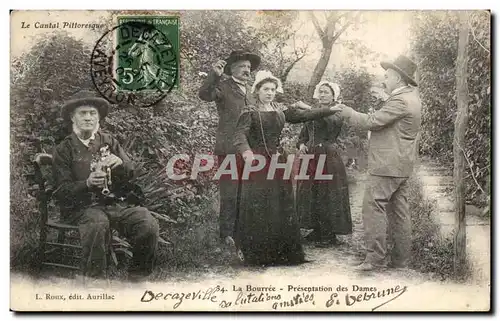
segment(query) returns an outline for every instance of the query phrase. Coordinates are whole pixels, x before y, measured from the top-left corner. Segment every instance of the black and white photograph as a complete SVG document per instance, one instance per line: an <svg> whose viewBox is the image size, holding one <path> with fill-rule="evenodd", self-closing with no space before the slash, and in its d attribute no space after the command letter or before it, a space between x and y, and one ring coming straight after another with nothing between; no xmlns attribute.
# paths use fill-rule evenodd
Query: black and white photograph
<svg viewBox="0 0 500 321"><path fill-rule="evenodd" d="M492 94L491 57L492 12L485 10L162 10L11 10L10 23L10 309L17 312L40 311L372 312L376 311L485 312L491 311L491 173Z"/></svg>

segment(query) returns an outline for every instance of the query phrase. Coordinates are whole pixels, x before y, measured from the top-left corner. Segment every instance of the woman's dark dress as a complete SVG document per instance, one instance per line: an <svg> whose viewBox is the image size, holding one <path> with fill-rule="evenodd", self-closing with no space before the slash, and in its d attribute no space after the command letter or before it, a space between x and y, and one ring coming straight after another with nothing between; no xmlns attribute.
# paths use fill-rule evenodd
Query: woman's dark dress
<svg viewBox="0 0 500 321"><path fill-rule="evenodd" d="M352 224L347 177L345 167L335 144L342 127L342 120L335 115L308 122L304 126L299 137L298 146L303 143L308 147L308 153L316 156L310 161L308 169L310 180L299 180L297 187L297 210L301 228L315 229L308 239L324 242L335 241L335 235L339 234L343 235L352 233ZM326 155L325 165L323 173L333 175L333 180L313 180L318 160L321 153Z"/></svg>
<svg viewBox="0 0 500 321"><path fill-rule="evenodd" d="M313 119L317 119L333 114L328 108L309 110L292 109L273 111L260 111L251 108L242 113L238 121L235 140L235 145L239 153L249 150L266 157L266 166L259 172L251 173L248 180L242 180L242 185L240 205L236 226L235 240L238 247L244 254L245 262L249 264L267 265L280 264L296 264L304 262L304 253L300 241L301 239L293 194L291 179L283 179L283 170L277 172L273 179L267 180L270 159L279 149L280 135L286 121L294 123L303 122ZM281 150L280 163L285 163L287 155ZM265 139L265 145L263 138L263 131Z"/></svg>

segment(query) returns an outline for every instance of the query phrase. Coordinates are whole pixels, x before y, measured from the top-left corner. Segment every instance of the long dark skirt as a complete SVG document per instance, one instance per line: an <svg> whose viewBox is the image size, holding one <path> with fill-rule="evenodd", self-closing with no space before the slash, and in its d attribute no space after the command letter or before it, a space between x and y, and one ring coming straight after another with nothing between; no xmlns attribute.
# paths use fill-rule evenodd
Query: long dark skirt
<svg viewBox="0 0 500 321"><path fill-rule="evenodd" d="M318 241L328 241L334 239L336 235L343 235L352 233L352 223L349 197L348 182L345 167L339 153L332 145L323 146L314 148L309 151L316 156L309 162L308 173L310 176L310 180L299 180L297 184L297 210L300 222L300 227L308 229L315 229L311 235L313 240ZM325 168L322 173L334 175L332 180L314 180L320 154L326 154Z"/></svg>
<svg viewBox="0 0 500 321"><path fill-rule="evenodd" d="M245 263L253 265L276 265L297 264L305 262L303 250L301 244L300 230L294 201L292 184L290 180L284 180L278 175L272 180L267 180L267 166L266 169L251 175L249 180L243 180L241 186L241 194L240 205L236 227L236 243L243 253L245 258Z"/></svg>

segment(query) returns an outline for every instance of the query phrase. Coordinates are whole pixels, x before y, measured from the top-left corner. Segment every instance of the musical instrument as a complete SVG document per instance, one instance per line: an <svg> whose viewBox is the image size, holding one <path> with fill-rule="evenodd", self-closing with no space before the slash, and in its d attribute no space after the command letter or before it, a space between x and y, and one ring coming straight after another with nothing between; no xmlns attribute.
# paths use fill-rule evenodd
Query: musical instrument
<svg viewBox="0 0 500 321"><path fill-rule="evenodd" d="M105 181L104 186L101 192L103 196L110 196L110 191L109 187L112 185L111 172L111 168L105 163L106 159L111 153L110 147L107 143L99 149L98 155L95 155L90 165L90 169L92 172L100 170L106 173Z"/></svg>

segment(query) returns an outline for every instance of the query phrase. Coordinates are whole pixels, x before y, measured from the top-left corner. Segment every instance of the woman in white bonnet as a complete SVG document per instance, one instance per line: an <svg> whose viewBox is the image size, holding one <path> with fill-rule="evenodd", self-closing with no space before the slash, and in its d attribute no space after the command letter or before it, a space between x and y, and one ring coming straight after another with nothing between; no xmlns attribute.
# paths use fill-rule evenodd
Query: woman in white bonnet
<svg viewBox="0 0 500 321"><path fill-rule="evenodd" d="M267 71L258 71L252 90L256 97L256 104L243 111L239 118L236 131L235 144L237 152L241 154L247 163L252 162L256 154L264 156L266 160L266 166L260 171L251 173L247 180L243 179L241 187L241 198L236 226L235 239L241 257L247 264L261 265L298 264L305 262L304 253L301 244L300 228L298 224L291 180L283 177L283 170L278 170L272 179L267 179L271 157L278 154L280 163L286 163L286 152L280 148L280 136L285 122L298 123L333 115L329 107L312 109L289 108L273 102L276 92L283 92L280 80Z"/></svg>
<svg viewBox="0 0 500 321"><path fill-rule="evenodd" d="M314 230L306 238L314 242L321 247L334 245L338 243L337 235L343 235L352 233L352 225L347 177L345 168L337 146L337 139L343 125L341 118L336 115L332 115L321 119L307 122L302 128L297 146L302 154L314 154L314 159L309 162L308 173L312 179L298 181L297 192L297 207L301 228ZM333 106L339 102L340 88L336 83L322 81L316 87L313 98L318 100L317 108L323 108ZM333 175L333 179L323 181L313 180L320 155L326 155L326 160L324 173Z"/></svg>

